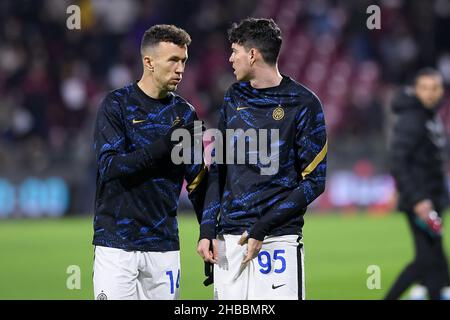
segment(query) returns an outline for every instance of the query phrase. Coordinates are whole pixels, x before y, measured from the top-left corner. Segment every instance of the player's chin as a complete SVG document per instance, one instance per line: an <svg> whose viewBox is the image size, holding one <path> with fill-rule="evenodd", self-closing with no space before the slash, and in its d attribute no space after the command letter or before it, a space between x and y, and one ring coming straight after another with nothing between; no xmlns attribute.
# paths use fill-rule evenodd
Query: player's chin
<svg viewBox="0 0 450 320"><path fill-rule="evenodd" d="M235 72L236 79L238 82L247 81L248 81L248 77L244 74Z"/></svg>
<svg viewBox="0 0 450 320"><path fill-rule="evenodd" d="M178 84L168 84L167 87L167 91L175 91L177 88Z"/></svg>

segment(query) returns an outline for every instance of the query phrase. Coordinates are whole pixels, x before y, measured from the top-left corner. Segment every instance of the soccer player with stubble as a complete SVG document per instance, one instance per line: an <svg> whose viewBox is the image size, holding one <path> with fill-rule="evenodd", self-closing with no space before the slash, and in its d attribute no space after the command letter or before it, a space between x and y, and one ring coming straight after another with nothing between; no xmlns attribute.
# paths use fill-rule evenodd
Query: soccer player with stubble
<svg viewBox="0 0 450 320"><path fill-rule="evenodd" d="M95 132L95 148L97 163L97 187L95 203L94 234L95 255L93 279L95 298L100 299L177 299L179 295L180 263L178 228L176 216L179 196L185 178L188 192L199 220L202 214L206 170L204 164L174 164L171 160L171 152L175 142L170 138L174 130L183 128L193 135L194 122L197 118L194 108L184 99L173 93L182 78L187 58L187 48L191 41L189 34L174 25L156 25L146 31L141 41L141 54L144 71L141 80L109 93L104 99L98 111Z"/></svg>
<svg viewBox="0 0 450 320"><path fill-rule="evenodd" d="M279 169L271 174L261 174L262 162L239 164L232 163L222 164L215 162L211 164L204 210L200 230L200 239L197 250L206 263L212 263L215 299L305 299L304 259L302 237L303 217L309 204L325 190L327 138L322 105L314 93L289 77L280 73L277 66L278 57L282 42L281 31L272 19L261 19L249 18L233 25L229 32L232 51L229 61L232 65L237 81L226 92L220 112L218 128L221 132L231 129L279 130L279 141L270 141L277 144L279 152L270 156L278 158ZM248 159L252 150L247 150L244 158ZM221 146L217 144L214 155Z"/></svg>

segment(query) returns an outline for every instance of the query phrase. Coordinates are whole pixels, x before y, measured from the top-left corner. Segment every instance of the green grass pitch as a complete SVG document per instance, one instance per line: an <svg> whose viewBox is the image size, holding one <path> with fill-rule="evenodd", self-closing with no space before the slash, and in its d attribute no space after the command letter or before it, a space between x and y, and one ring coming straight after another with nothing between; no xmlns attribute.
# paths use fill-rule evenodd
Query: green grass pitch
<svg viewBox="0 0 450 320"><path fill-rule="evenodd" d="M308 213L305 220L304 235L305 251L306 299L381 299L400 271L413 258L412 241L404 216L400 214L393 214L386 216L372 216L364 214L345 215ZM92 219L88 217L51 220L0 220L0 299L93 299L92 277L93 248L91 244L92 230ZM203 287L203 264L195 251L198 232L198 227L193 213L179 216L182 264L181 281L181 299L212 299L212 287ZM78 265L81 271L81 289L69 290L65 284L69 276L66 269L71 265ZM367 286L368 273L367 268L371 265L378 265L381 271L381 288L369 290ZM445 232L445 244L449 255L450 241L450 228L447 224Z"/></svg>

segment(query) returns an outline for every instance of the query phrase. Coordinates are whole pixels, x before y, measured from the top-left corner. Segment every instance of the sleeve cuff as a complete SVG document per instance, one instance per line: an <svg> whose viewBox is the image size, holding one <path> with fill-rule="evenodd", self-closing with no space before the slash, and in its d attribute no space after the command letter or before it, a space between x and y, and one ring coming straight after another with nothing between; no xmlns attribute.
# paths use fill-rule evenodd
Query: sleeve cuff
<svg viewBox="0 0 450 320"><path fill-rule="evenodd" d="M199 240L203 239L207 239L212 240L210 239L215 239L216 237L215 227L213 226L205 225L201 225L200 227L200 231Z"/></svg>
<svg viewBox="0 0 450 320"><path fill-rule="evenodd" d="M249 236L247 237L252 238L261 241L263 241L266 235L266 233L261 227L260 229L256 223L251 229L249 232Z"/></svg>

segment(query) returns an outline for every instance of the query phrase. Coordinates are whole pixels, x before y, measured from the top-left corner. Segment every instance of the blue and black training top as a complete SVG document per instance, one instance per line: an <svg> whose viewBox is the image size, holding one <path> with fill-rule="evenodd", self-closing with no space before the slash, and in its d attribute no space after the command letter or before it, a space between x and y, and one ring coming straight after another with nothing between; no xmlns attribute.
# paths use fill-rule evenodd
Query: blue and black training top
<svg viewBox="0 0 450 320"><path fill-rule="evenodd" d="M139 88L137 82L111 92L105 97L98 111L95 132L95 148L97 163L97 187L95 203L94 233L93 244L133 251L155 251L159 252L179 250L178 224L176 219L179 197L184 179L186 179L190 199L199 218L202 210L204 195L203 187L206 169L203 164L188 164L176 165L172 163L169 152L162 160L152 161L143 150L150 147L167 132L177 117L184 119L185 124L197 119L194 108L180 96L170 93L166 98L158 100L148 96Z"/></svg>
<svg viewBox="0 0 450 320"><path fill-rule="evenodd" d="M277 236L291 234L302 235L303 219L307 206L323 192L325 187L327 152L327 139L325 121L321 103L315 94L285 75L277 87L254 89L249 82L234 83L225 94L218 125L224 136L227 129L242 129L242 131L228 138L223 145L236 144L239 135L245 134L248 129L269 129L279 129L279 141L272 141L269 134L268 143L278 143L279 153L269 152L271 159L279 159L279 169L271 175L261 174L261 168L268 167L259 160L255 163L249 163L252 151L248 147L245 152L245 164L238 164L237 153L233 155L235 161L230 164L222 164L212 163L209 172L208 186L201 226L201 238L213 238L218 234L241 234L248 230L250 237L260 240L269 235ZM249 146L252 138L248 135L244 140Z"/></svg>

